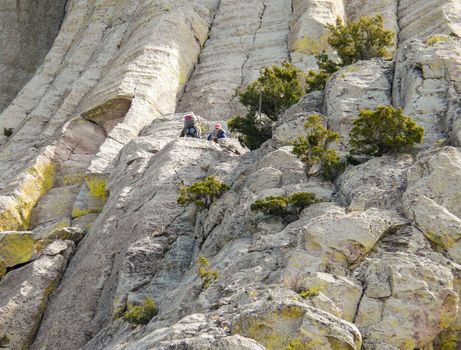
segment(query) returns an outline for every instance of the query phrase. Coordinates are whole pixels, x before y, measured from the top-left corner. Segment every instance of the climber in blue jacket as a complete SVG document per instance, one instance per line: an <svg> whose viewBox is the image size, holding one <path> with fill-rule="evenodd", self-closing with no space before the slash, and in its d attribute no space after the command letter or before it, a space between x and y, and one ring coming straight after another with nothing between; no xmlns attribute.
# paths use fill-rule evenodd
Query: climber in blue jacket
<svg viewBox="0 0 461 350"><path fill-rule="evenodd" d="M216 123L213 131L208 135L207 140L210 141L218 142L219 139L223 139L227 137L226 131L222 130L222 127L220 123Z"/></svg>

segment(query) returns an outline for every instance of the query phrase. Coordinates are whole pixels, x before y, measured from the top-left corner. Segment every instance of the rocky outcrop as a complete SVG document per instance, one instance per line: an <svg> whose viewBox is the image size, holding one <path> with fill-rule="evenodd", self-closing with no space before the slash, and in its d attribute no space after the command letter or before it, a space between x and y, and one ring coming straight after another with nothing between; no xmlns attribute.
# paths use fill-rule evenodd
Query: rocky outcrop
<svg viewBox="0 0 461 350"><path fill-rule="evenodd" d="M245 109L238 101L238 92L249 83L257 79L261 68L286 60L290 57L287 47L288 23L291 13L291 7L289 2L276 0L251 0L244 3L232 0L221 0L219 7L215 15L209 38L200 55L200 62L196 67L177 106L177 112L183 112L193 110L206 119L213 120L218 119L225 120L239 113L245 113ZM218 68L226 66L225 70Z"/></svg>
<svg viewBox="0 0 461 350"><path fill-rule="evenodd" d="M426 44L418 40L409 41L397 52L395 75L393 87L393 104L397 107L401 107L407 115L411 116L417 123L425 128L425 134L424 141L425 145L432 145L439 140L452 141L455 145L460 145L460 123L459 118L461 86L461 78L459 73L461 65L460 56L461 52L459 39L446 36L427 37Z"/></svg>
<svg viewBox="0 0 461 350"><path fill-rule="evenodd" d="M449 13L458 3L448 0L443 2L295 0L228 0L160 1L70 0L60 33L42 66L0 117L0 127L13 128L13 135L0 138L0 348L63 349L254 349L455 349L460 343L459 192L460 164L459 149L441 144L459 145L459 39L455 37L458 19ZM353 19L383 11L387 27L398 33L397 59L362 61L343 68L330 78L325 91L306 94L273 124L273 138L251 153L232 138L215 144L202 139L179 138L184 111L197 113L203 134L235 113L245 112L238 101L238 91L257 77L259 68L288 59L302 68L314 67L314 55L326 48L326 25L338 17ZM292 154L291 140L304 133L303 126L308 114L324 114L329 127L342 135L340 150L344 155L352 123L361 110L383 104L400 107L426 129L426 143L408 154L350 158L342 175L332 183L307 174L304 164ZM207 208L177 204L180 189L213 174L230 188ZM250 210L253 203L268 196L288 196L298 192L313 192L320 202L286 215L268 215ZM157 313L146 325L132 326L123 316L129 305L141 303L148 297L156 300ZM205 257L216 280L204 284L199 258Z"/></svg>
<svg viewBox="0 0 461 350"><path fill-rule="evenodd" d="M403 197L404 209L408 217L412 219L417 227L425 234L428 239L446 252L457 263L461 263L460 247L461 210L459 200L460 193L457 185L461 170L461 158L458 150L451 147L446 147L428 151L422 154L409 172L407 177L408 185Z"/></svg>
<svg viewBox="0 0 461 350"><path fill-rule="evenodd" d="M400 0L398 4L399 41L403 42L408 39L416 37L422 38L434 34L448 34L453 33L457 35L461 35L461 21L458 15L461 8L459 1L453 0L446 1L428 0L430 1L422 0L415 1L407 0Z"/></svg>
<svg viewBox="0 0 461 350"><path fill-rule="evenodd" d="M57 240L46 248L40 258L24 266L9 272L0 282L0 341L3 347L13 350L28 348L40 323L42 315L48 299L60 280L74 247L74 242Z"/></svg>
<svg viewBox="0 0 461 350"><path fill-rule="evenodd" d="M0 88L0 113L6 108L20 90L34 74L44 59L52 45L55 38L58 33L64 15L66 0L47 0L39 1L25 0L21 1L5 0L0 5L0 21L2 29L0 35L0 74L2 81Z"/></svg>
<svg viewBox="0 0 461 350"><path fill-rule="evenodd" d="M381 60L373 60L369 61L362 61L343 68L334 74L328 81L325 91L324 113L326 117L327 123L329 128L341 135L340 149L346 149L349 138L349 133L352 128L352 123L353 119L357 118L360 110L367 108L372 110L379 105L387 105L391 104L392 79L393 63Z"/></svg>
<svg viewBox="0 0 461 350"><path fill-rule="evenodd" d="M387 254L382 254L378 259L374 259L369 262L364 273L364 282L367 286L361 299L355 321L363 336L366 340L365 349L375 349L389 346L396 349L407 348L419 348L428 344L443 330L449 327L456 317L458 304L458 296L454 290L454 276L448 268L423 257L394 252ZM387 336L393 332L391 339Z"/></svg>
<svg viewBox="0 0 461 350"><path fill-rule="evenodd" d="M291 61L302 69L311 68L316 68L316 63L315 56L324 51L332 51L327 41L328 35L327 25L335 23L337 18L345 20L344 0L292 0L293 14L290 20L290 30L288 38L288 46L291 52Z"/></svg>

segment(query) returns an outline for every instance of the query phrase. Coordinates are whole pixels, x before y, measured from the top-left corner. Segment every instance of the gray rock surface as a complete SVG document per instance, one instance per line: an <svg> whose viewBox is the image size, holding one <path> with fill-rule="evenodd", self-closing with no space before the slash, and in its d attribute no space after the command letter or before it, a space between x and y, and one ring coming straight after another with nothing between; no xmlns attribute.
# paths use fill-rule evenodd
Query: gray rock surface
<svg viewBox="0 0 461 350"><path fill-rule="evenodd" d="M70 350L149 349L326 349L408 349L453 350L461 345L460 282L461 278L459 184L461 164L458 147L430 146L440 137L453 146L460 145L460 70L457 1L319 0L201 0L187 1L69 0L61 30L38 71L0 116L0 127L14 127L14 135L0 138L0 348L19 348L32 342L30 349ZM218 122L243 111L237 97L238 90L257 78L259 68L287 59L302 68L314 67L313 55L327 47L325 26L338 16L351 19L383 11L387 26L398 33L396 60L367 60L343 68L329 79L326 91L308 94L282 114L273 126L273 138L251 153L231 137L219 143L179 137L185 112L196 112L204 135ZM426 127L426 143L407 154L393 154L371 159L361 158L332 183L306 174L305 166L292 153L291 140L302 133L307 114L323 113L330 127L344 137L339 149L345 152L351 123L362 108L373 108L381 104L395 104ZM212 174L231 187L207 209L176 203L181 185L189 185ZM251 204L268 196L286 196L303 191L313 193L321 200L295 215L277 216L251 211ZM158 313L145 325L132 325L123 316L129 305L142 303L146 297L155 298ZM208 270L219 275L206 289L198 269L201 255L209 260Z"/></svg>
<svg viewBox="0 0 461 350"><path fill-rule="evenodd" d="M361 109L373 109L380 105L387 105L391 103L393 63L377 59L367 61L361 61L341 69L329 78L325 91L324 113L327 117L327 124L330 129L338 133L341 137L340 149L346 149L349 138L349 133L352 128L352 121L357 118Z"/></svg>
<svg viewBox="0 0 461 350"><path fill-rule="evenodd" d="M461 77L459 73L461 65L460 56L460 39L442 35L440 42L427 44L432 37L428 37L426 43L416 40L409 41L399 49L397 53L395 75L393 87L393 104L397 107L401 107L407 115L411 116L417 123L425 128L424 145L433 145L437 140L444 139L451 141L458 146L461 142L459 114L460 106Z"/></svg>
<svg viewBox="0 0 461 350"><path fill-rule="evenodd" d="M60 27L65 11L66 0L44 0L40 1L26 0L21 1L5 0L0 3L0 21L2 29L0 33L0 75L2 82L0 86L0 113L6 108L20 90L34 74L42 62L51 47Z"/></svg>
<svg viewBox="0 0 461 350"><path fill-rule="evenodd" d="M2 342L2 346L12 350L17 350L28 348L40 323L43 312L48 299L58 283L65 269L71 254L75 246L73 242L57 240L47 247L40 258L20 268L10 272L0 281L0 338Z"/></svg>

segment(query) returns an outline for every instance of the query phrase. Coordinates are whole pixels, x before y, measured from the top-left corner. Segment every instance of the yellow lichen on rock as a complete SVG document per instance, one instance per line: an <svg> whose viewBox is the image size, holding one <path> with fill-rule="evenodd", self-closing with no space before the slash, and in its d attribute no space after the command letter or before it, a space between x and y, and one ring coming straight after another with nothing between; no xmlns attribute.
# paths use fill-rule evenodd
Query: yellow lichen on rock
<svg viewBox="0 0 461 350"><path fill-rule="evenodd" d="M0 260L2 260L5 267L10 267L27 262L31 259L35 251L35 242L30 232L20 232L16 233L5 233L0 236Z"/></svg>
<svg viewBox="0 0 461 350"><path fill-rule="evenodd" d="M259 318L255 317L243 319L233 327L233 334L240 334L254 339L264 345L268 350L287 349L295 350L300 349L308 349L304 341L303 336L298 337L291 335L283 330L296 329L296 325L300 322L304 314L304 310L299 306L292 305L290 306L284 306L279 310L268 315L264 315Z"/></svg>
<svg viewBox="0 0 461 350"><path fill-rule="evenodd" d="M23 175L22 181L18 189L18 195L14 197L10 197L9 204L0 209L0 231L19 230L25 230L28 228L30 217L34 208L41 197L49 191L53 186L54 182L55 166L51 161L48 160L42 163L38 162L27 170L26 174Z"/></svg>
<svg viewBox="0 0 461 350"><path fill-rule="evenodd" d="M320 54L323 50L328 50L329 46L328 41L327 43L328 34L324 34L319 38L311 38L306 35L301 38L296 40L293 45L293 51L305 54L315 55Z"/></svg>
<svg viewBox="0 0 461 350"><path fill-rule="evenodd" d="M107 184L107 181L103 176L99 175L89 175L85 177L85 182L88 188L90 195L93 199L100 200L104 202L107 200L108 193L106 188Z"/></svg>
<svg viewBox="0 0 461 350"><path fill-rule="evenodd" d="M73 208L71 215L73 219L74 219L90 214L99 214L101 211L101 209L85 209Z"/></svg>

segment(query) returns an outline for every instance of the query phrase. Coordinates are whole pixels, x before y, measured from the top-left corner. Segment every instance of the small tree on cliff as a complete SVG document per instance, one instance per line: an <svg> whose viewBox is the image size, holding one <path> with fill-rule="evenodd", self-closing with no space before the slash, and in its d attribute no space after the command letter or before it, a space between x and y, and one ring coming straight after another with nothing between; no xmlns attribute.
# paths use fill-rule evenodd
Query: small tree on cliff
<svg viewBox="0 0 461 350"><path fill-rule="evenodd" d="M318 72L312 70L308 72L306 83L308 92L316 90L323 90L329 76L343 66L352 64L361 60L367 60L377 57L383 57L386 53L386 49L391 46L393 42L394 32L384 29L384 20L381 14L373 17L362 16L355 22L351 21L346 24L338 17L335 25L331 24L328 25L329 32L328 42L336 51L339 57L339 62L332 62L324 52L316 57L319 68Z"/></svg>
<svg viewBox="0 0 461 350"><path fill-rule="evenodd" d="M321 115L315 114L309 116L304 126L307 135L299 137L293 142L293 148L292 153L306 165L308 173L314 165L320 165L320 174L327 180L333 180L339 173L341 165L340 159L337 153L334 149L327 149L330 143L339 141L339 136L337 133L327 129L324 125L323 118Z"/></svg>
<svg viewBox="0 0 461 350"><path fill-rule="evenodd" d="M414 120L403 114L402 109L396 109L391 106L379 106L374 110L364 109L359 113L359 117L353 121L353 127L350 133L351 154L363 154L373 156L380 156L386 153L396 153L411 147L416 143L421 143L424 135L424 129L416 124Z"/></svg>
<svg viewBox="0 0 461 350"><path fill-rule="evenodd" d="M240 102L247 107L248 111L244 117L236 116L232 118L228 121L228 126L231 131L240 133L239 140L251 149L255 149L272 136L272 131L271 127L272 123L276 121L280 113L292 105L298 102L304 92L300 81L304 73L288 62L283 62L280 66L275 65L265 68L260 71L260 77L254 82L250 84L239 94Z"/></svg>

